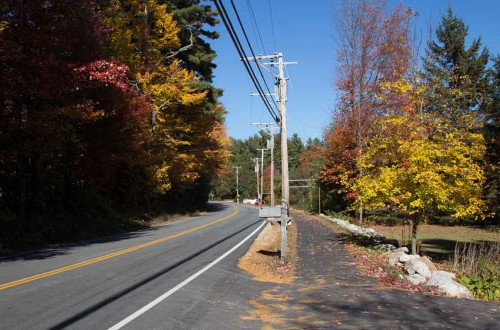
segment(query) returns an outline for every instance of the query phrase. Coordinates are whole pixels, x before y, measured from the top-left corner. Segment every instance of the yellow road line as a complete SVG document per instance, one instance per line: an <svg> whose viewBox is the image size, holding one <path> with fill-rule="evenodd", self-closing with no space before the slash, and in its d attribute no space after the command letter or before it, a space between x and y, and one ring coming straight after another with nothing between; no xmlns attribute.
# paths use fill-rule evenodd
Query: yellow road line
<svg viewBox="0 0 500 330"><path fill-rule="evenodd" d="M238 209L233 206L234 209L232 213L222 218L188 230L152 241L124 249L80 262L56 269L42 273L30 276L17 280L5 283L0 285L0 291L44 278L48 277L82 267L99 262L118 256L144 248L179 237L202 229L226 220L234 216L238 213Z"/></svg>

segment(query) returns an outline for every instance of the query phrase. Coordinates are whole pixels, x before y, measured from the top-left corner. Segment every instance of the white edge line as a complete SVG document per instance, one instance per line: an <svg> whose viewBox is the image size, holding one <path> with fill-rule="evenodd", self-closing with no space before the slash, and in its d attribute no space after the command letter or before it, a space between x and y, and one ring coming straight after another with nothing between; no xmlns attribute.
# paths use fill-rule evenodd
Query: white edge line
<svg viewBox="0 0 500 330"><path fill-rule="evenodd" d="M121 321L108 329L109 330L116 330L120 329L161 302L171 295L176 292L212 267L233 252L243 244L249 239L265 225L265 221L256 229L244 239L235 246L212 262L171 289L165 293L149 303L126 318Z"/></svg>

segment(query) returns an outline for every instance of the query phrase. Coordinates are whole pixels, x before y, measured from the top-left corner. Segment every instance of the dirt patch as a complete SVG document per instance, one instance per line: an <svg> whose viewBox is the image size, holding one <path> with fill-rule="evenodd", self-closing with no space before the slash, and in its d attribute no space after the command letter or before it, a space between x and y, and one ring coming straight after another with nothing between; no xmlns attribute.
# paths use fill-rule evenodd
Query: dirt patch
<svg viewBox="0 0 500 330"><path fill-rule="evenodd" d="M294 271L297 258L297 233L296 226L288 226L288 251L289 256L285 262L280 261L280 226L268 223L263 230L258 236L246 254L240 260L238 264L239 268L255 276L253 280L272 283L292 283L294 279Z"/></svg>

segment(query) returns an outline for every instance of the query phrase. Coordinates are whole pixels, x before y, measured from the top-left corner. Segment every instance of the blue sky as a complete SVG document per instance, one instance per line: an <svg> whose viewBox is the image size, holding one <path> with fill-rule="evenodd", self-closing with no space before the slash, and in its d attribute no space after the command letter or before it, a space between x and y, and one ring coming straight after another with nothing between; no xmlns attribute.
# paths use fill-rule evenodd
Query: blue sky
<svg viewBox="0 0 500 330"><path fill-rule="evenodd" d="M255 52L262 54L266 53L282 52L285 61L298 61L297 65L290 65L287 69L289 78L287 111L289 136L296 132L302 139L321 137L324 129L331 121L336 95L333 85L336 62L336 46L332 18L339 6L341 0L250 0L264 45L264 50L253 27L247 0L234 0ZM270 122L271 118L259 97L249 95L255 90L222 23L215 28L222 34L219 39L210 43L217 54L214 83L216 87L224 89L224 95L221 99L227 110L226 124L229 136L242 139L257 133L258 129L249 123L254 122ZM500 0L454 0L406 0L406 5L420 13L415 22L416 31L424 34L424 42L420 48L424 49L429 27L436 29L450 2L456 16L462 18L469 27L468 41L481 36L483 43L494 54L500 54ZM222 0L234 23L238 24L228 0ZM401 2L396 0L389 0L388 5ZM268 84L273 87L270 79ZM243 35L238 34L243 41ZM271 17L270 4L272 9Z"/></svg>

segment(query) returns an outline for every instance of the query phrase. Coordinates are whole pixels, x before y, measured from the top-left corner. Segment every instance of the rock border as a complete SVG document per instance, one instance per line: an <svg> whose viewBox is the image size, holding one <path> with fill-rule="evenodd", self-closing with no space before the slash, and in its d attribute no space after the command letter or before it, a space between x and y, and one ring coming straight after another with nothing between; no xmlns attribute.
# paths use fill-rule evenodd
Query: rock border
<svg viewBox="0 0 500 330"><path fill-rule="evenodd" d="M370 228L365 228L352 224L345 220L330 217L320 213L319 216L329 220L335 224L345 229L355 236L370 240L375 245L375 249L385 251L388 255L388 268L398 268L404 270L405 276L403 277L413 285L424 285L428 287L437 288L446 296L460 298L475 299L469 289L454 280L456 276L454 273L438 270L432 262L428 258L417 255L410 255L407 247L399 247L399 242L395 240L389 240L383 235Z"/></svg>

